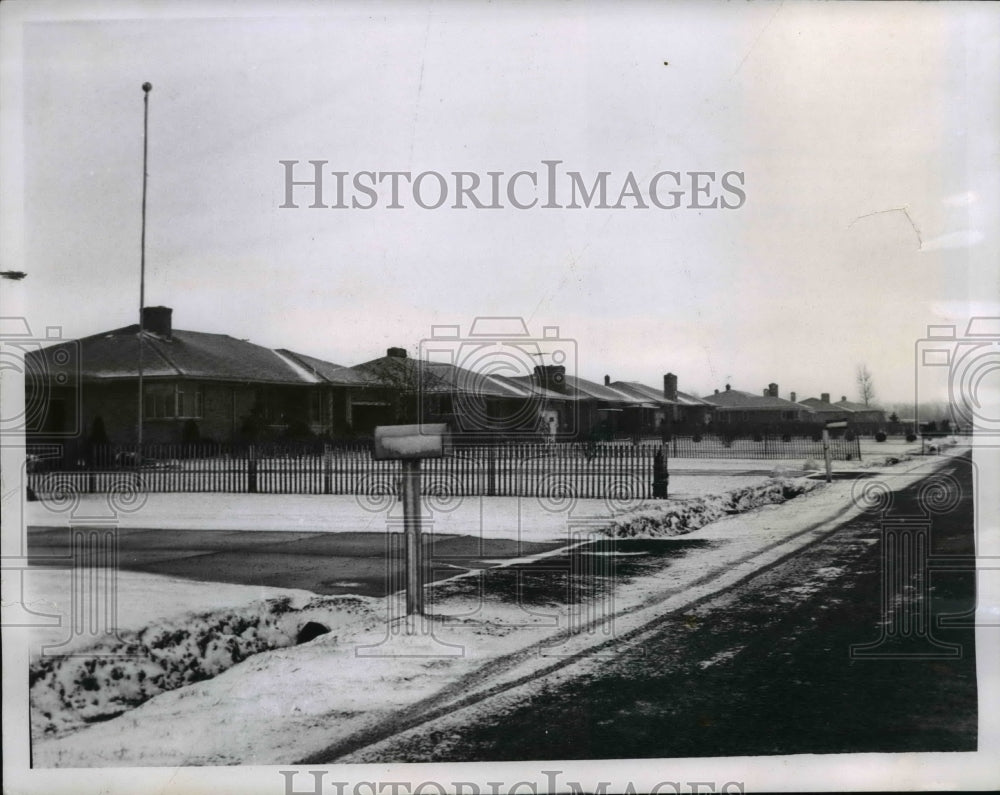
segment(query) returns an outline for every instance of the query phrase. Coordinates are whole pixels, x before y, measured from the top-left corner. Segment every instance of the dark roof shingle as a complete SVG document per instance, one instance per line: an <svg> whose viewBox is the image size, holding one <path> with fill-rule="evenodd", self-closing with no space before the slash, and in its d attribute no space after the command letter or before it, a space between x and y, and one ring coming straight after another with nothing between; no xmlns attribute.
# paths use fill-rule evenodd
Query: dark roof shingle
<svg viewBox="0 0 1000 795"><path fill-rule="evenodd" d="M169 338L146 331L143 337L143 372L146 377L174 377L251 382L304 384L312 381L271 349L225 335L175 329ZM139 349L138 323L130 326L57 345L43 351L33 351L27 355L36 357L36 365L44 369L46 359L54 355L58 348L65 346L70 353L78 353L81 378L88 380L137 378Z"/></svg>

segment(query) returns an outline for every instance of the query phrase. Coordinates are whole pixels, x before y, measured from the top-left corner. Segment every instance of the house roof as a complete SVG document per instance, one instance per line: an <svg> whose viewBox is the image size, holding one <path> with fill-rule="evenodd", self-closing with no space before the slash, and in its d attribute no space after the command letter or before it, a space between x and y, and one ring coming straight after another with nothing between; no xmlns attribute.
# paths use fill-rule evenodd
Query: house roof
<svg viewBox="0 0 1000 795"><path fill-rule="evenodd" d="M674 401L667 400L662 393L638 383L617 381L608 385L608 387L624 395L633 400L641 401L643 405L654 407L663 405L674 404Z"/></svg>
<svg viewBox="0 0 1000 795"><path fill-rule="evenodd" d="M758 410L792 410L808 412L812 410L807 406L778 397L759 395L733 389L728 389L715 394L705 396L703 400L721 409Z"/></svg>
<svg viewBox="0 0 1000 795"><path fill-rule="evenodd" d="M842 409L846 409L850 411L859 412L880 412L883 410L877 407L850 401L843 400L838 402L834 405Z"/></svg>
<svg viewBox="0 0 1000 795"><path fill-rule="evenodd" d="M429 361L400 356L387 355L349 368L359 375L363 384L368 386L413 389L419 388L428 393L435 392L445 393L460 392L481 397L524 399L525 393L521 385L508 382L511 380L476 372L447 363Z"/></svg>
<svg viewBox="0 0 1000 795"><path fill-rule="evenodd" d="M817 398L808 398L799 402L817 413L835 413L840 414L853 412L853 409L843 405L823 401Z"/></svg>
<svg viewBox="0 0 1000 795"><path fill-rule="evenodd" d="M564 379L568 389L575 391L581 398L609 402L638 405L649 402L647 398L630 394L622 390L615 389L611 386L606 386L577 376L565 375Z"/></svg>
<svg viewBox="0 0 1000 795"><path fill-rule="evenodd" d="M335 385L361 385L367 383L364 375L351 368L336 364L304 354L292 351L288 349L280 348L277 352L301 367L321 381Z"/></svg>
<svg viewBox="0 0 1000 795"><path fill-rule="evenodd" d="M565 391L559 392L540 385L536 376L530 375L511 377L509 379L537 392L541 391L550 394L556 399L575 401L594 401L612 403L616 405L633 405L637 406L649 402L645 397L635 395L576 376L563 374L562 378Z"/></svg>
<svg viewBox="0 0 1000 795"><path fill-rule="evenodd" d="M641 398L646 401L666 405L697 406L708 406L709 404L697 397L678 391L676 400L667 399L661 390L646 385L638 382L615 381L610 385L619 390L624 391Z"/></svg>
<svg viewBox="0 0 1000 795"><path fill-rule="evenodd" d="M523 398L541 398L547 400L570 401L576 400L576 397L551 390L532 382L530 378L491 374L488 378L499 382L515 392L519 396Z"/></svg>
<svg viewBox="0 0 1000 795"><path fill-rule="evenodd" d="M295 384L316 383L307 371L291 363L276 351L222 334L213 334L174 329L169 338L149 331L143 331L143 373L145 377L177 377L231 381ZM30 352L28 356L41 373L46 371L48 362L62 349L79 364L80 377L86 380L112 380L138 377L138 323L129 326Z"/></svg>

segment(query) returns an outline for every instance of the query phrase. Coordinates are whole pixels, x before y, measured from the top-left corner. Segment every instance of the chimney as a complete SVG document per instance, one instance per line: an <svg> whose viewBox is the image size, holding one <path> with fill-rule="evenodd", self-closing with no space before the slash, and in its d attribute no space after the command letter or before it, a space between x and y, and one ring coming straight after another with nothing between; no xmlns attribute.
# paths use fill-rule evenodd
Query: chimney
<svg viewBox="0 0 1000 795"><path fill-rule="evenodd" d="M405 348L399 347L389 347L386 352L386 356L392 358L407 358L407 352Z"/></svg>
<svg viewBox="0 0 1000 795"><path fill-rule="evenodd" d="M829 393L821 393L821 397L820 398L821 402L825 403L829 403L830 401L830 397Z"/></svg>
<svg viewBox="0 0 1000 795"><path fill-rule="evenodd" d="M536 381L544 388L561 393L565 393L565 366L559 365L536 365L534 369L535 377Z"/></svg>
<svg viewBox="0 0 1000 795"><path fill-rule="evenodd" d="M790 398L789 398L791 402L797 402L796 398L797 396L795 391L791 391L793 392L790 392Z"/></svg>
<svg viewBox="0 0 1000 795"><path fill-rule="evenodd" d="M847 400L846 396L842 396L841 398L841 402L847 402Z"/></svg>
<svg viewBox="0 0 1000 795"><path fill-rule="evenodd" d="M605 386L609 386L611 382L610 376L606 374L604 376L604 384Z"/></svg>
<svg viewBox="0 0 1000 795"><path fill-rule="evenodd" d="M768 386L768 396L776 398L779 397L779 389L778 384L772 382Z"/></svg>
<svg viewBox="0 0 1000 795"><path fill-rule="evenodd" d="M142 323L144 330L154 333L166 339L171 339L172 333L172 308L161 306L149 306L143 307L142 314L143 321Z"/></svg>
<svg viewBox="0 0 1000 795"><path fill-rule="evenodd" d="M667 400L676 401L678 396L678 380L676 375L672 373L668 373L663 376L663 382L664 396Z"/></svg>
<svg viewBox="0 0 1000 795"><path fill-rule="evenodd" d="M765 387L762 391L762 396L766 397L769 396L770 392L769 388Z"/></svg>
<svg viewBox="0 0 1000 795"><path fill-rule="evenodd" d="M719 390L717 388L714 390L714 394L717 395L719 394Z"/></svg>
<svg viewBox="0 0 1000 795"><path fill-rule="evenodd" d="M731 388L730 384L727 383L725 386L725 390L728 392Z"/></svg>

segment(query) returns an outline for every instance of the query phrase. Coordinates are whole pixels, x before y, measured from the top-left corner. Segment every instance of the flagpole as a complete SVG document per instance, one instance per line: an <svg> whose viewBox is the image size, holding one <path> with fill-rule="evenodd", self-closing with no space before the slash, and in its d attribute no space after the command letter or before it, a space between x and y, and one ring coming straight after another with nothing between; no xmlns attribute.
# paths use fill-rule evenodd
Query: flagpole
<svg viewBox="0 0 1000 795"><path fill-rule="evenodd" d="M140 282L139 303L138 364L138 403L137 444L135 460L136 466L139 466L142 453L144 397L143 390L143 351L144 317L145 261L146 201L147 190L148 126L148 99L152 86L148 81L141 86L144 94L143 155L143 168L141 214Z"/></svg>

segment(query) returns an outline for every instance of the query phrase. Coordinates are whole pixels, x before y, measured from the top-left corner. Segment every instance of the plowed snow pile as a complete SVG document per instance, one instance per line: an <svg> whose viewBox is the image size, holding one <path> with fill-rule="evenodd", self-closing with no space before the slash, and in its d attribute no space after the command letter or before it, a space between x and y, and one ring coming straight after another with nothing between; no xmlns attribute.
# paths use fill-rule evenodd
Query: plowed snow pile
<svg viewBox="0 0 1000 795"><path fill-rule="evenodd" d="M781 503L810 491L818 485L818 481L802 478L790 479L772 479L763 484L736 489L722 494L696 498L645 509L616 518L602 532L609 536L621 538L651 538L672 536L689 533L725 516L740 513L766 505Z"/></svg>
<svg viewBox="0 0 1000 795"><path fill-rule="evenodd" d="M31 663L30 674L32 736L36 738L62 736L89 724L111 719L164 692L212 678L250 656L265 651L296 645L300 629L310 621L321 623L334 634L345 629L368 629L384 623L384 611L376 610L370 598L348 596L314 598L297 608L287 596L258 602L239 608L184 615L138 631L120 631L116 640L104 640L76 655L42 658Z"/></svg>

